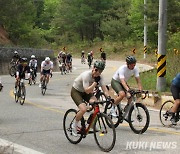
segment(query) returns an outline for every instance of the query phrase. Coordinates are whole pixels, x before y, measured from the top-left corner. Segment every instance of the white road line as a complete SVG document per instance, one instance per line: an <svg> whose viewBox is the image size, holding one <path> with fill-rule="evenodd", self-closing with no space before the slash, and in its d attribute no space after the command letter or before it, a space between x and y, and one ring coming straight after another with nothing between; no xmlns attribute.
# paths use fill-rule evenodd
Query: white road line
<svg viewBox="0 0 180 154"><path fill-rule="evenodd" d="M29 148L25 147L21 145L16 144L12 142L2 139L0 139L0 147L2 151L2 149L6 151L3 151L6 153L7 151L11 153L11 152L14 153L12 152L17 152L21 154L44 154L42 153Z"/></svg>

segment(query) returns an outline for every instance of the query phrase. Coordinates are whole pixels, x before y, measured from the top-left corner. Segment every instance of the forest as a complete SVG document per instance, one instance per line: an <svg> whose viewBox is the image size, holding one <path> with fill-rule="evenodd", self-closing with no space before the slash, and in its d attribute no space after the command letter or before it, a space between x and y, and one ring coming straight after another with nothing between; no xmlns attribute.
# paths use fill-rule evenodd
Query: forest
<svg viewBox="0 0 180 154"><path fill-rule="evenodd" d="M121 50L127 44L128 46L132 44L142 43L144 38L144 14L148 15L147 16L146 24L148 25L148 46L151 48L157 48L158 32L158 22L159 0L147 0L147 5L145 10L144 0L70 0L1 0L0 3L1 8L0 11L0 23L6 30L8 32L9 38L13 43L12 45L25 47L42 48L53 48L55 49L61 46L72 44L85 43L91 44L94 42L117 42L121 47L118 49L114 48L113 50ZM168 49L172 49L175 48L180 49L180 0L167 0L168 4L167 11L167 31Z"/></svg>

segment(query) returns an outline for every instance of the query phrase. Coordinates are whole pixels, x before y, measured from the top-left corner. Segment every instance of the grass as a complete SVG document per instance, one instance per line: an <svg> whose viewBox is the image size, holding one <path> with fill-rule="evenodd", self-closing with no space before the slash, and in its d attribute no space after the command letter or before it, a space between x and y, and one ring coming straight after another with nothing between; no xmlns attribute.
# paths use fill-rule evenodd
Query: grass
<svg viewBox="0 0 180 154"><path fill-rule="evenodd" d="M155 54L155 49L148 48L145 60L144 57L144 53L143 49L144 47L142 42L136 42L136 44L134 44L130 42L126 42L123 44L120 42L107 42L103 41L105 42L97 42L89 43L85 42L85 43L72 44L67 46L67 52L71 52L73 56L73 57L80 58L81 52L83 50L84 50L86 55L92 50L94 51L94 55L95 59L99 59L100 57L100 50L99 50L102 46L102 49L106 52L107 56L107 60L125 60L125 58L129 55L134 55L136 58L138 63L147 64L152 66L156 68L157 60L157 58ZM169 50L168 49L167 54L166 76L165 76L167 84L166 92L170 92L170 85L173 78L179 71L180 73L180 53L176 56L173 51ZM140 72L140 76L143 87L145 89L153 91L156 91L157 70L155 69L149 72L141 73ZM133 87L137 85L135 79L130 79L130 81L128 81L129 84L133 86ZM55 56L57 56L58 52L63 49L61 48L60 48L55 52ZM136 53L135 54L131 51L135 48Z"/></svg>

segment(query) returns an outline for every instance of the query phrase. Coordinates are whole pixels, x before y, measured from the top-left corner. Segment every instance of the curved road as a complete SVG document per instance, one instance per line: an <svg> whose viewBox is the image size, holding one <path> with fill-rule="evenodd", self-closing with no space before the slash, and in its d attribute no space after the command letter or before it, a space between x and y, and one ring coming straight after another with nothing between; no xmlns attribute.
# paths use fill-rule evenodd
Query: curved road
<svg viewBox="0 0 180 154"><path fill-rule="evenodd" d="M70 92L73 81L81 72L88 69L87 64L81 64L79 59L73 59L73 72L65 75L60 75L60 73L53 73L53 78L51 78L45 96L42 96L38 85L26 86L27 92L27 96L25 104L22 106L19 104L15 103L13 94L14 78L7 76L2 76L2 81L4 85L4 89L0 94L0 143L0 153L4 149L10 153L20 153L24 154L29 153L35 154L45 153L49 154L70 153L90 153L97 154L102 153L96 145L93 135L89 135L78 144L76 145L69 143L64 134L63 129L63 116L67 109L72 108L76 108L70 97ZM179 125L174 128L165 128L160 125L158 111L150 109L151 120L149 129L143 135L137 135L132 132L126 122L122 124L116 129L117 135L117 140L114 148L110 153L133 153L142 153L142 154L151 152L156 153L179 153L179 145L180 129ZM107 66L103 74L105 78L105 81L108 85L112 76L118 67L125 62L108 61ZM151 67L141 64L137 64L141 71L151 69Z"/></svg>

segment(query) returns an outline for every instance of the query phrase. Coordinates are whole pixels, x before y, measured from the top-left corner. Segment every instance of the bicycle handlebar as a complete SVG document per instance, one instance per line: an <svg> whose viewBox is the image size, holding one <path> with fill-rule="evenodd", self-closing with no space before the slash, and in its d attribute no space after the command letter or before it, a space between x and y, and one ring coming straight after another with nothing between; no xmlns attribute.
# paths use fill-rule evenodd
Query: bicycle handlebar
<svg viewBox="0 0 180 154"><path fill-rule="evenodd" d="M133 96L137 94L145 94L144 97L141 98L144 99L146 98L148 93L150 92L146 90L141 90L143 91L139 90L131 90L128 92L132 95L130 96Z"/></svg>
<svg viewBox="0 0 180 154"><path fill-rule="evenodd" d="M107 103L111 103L112 101L113 100L109 101L111 100L107 100L103 101L92 102L90 103L89 101L89 105L93 105L91 106L95 105Z"/></svg>

